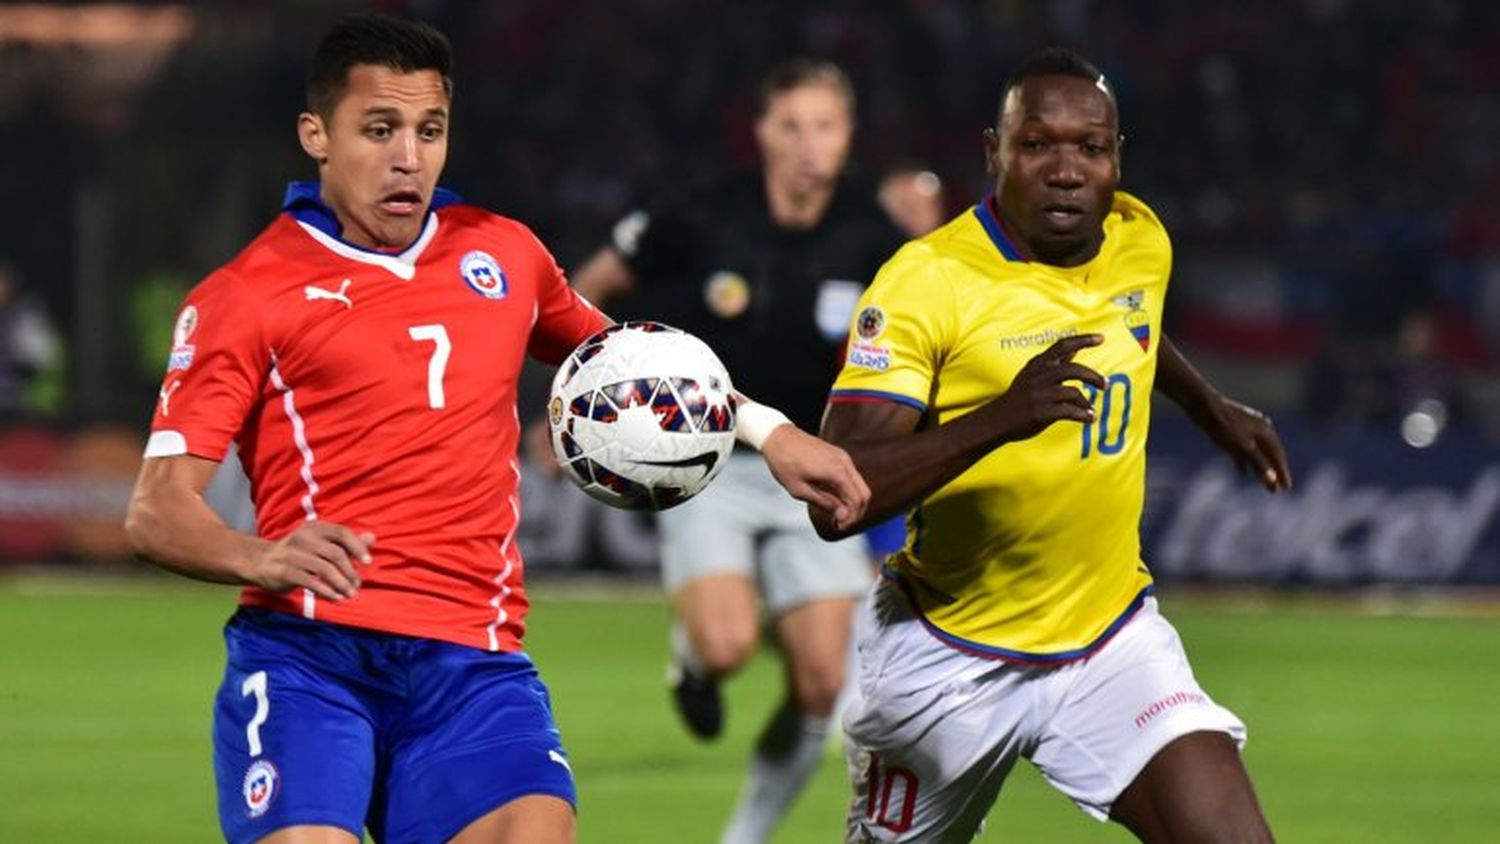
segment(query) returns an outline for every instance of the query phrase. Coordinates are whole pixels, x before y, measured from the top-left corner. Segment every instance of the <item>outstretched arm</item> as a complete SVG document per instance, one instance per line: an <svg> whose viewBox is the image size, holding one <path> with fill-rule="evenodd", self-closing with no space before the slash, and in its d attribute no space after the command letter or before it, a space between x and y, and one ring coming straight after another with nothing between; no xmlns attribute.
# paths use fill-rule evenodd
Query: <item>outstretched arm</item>
<svg viewBox="0 0 1500 844"><path fill-rule="evenodd" d="M845 527L835 522L827 510L811 505L810 515L820 535L827 539L843 538L911 507L959 475L991 451L1005 443L1028 439L1061 420L1092 422L1095 413L1080 389L1065 382L1076 381L1104 388L1104 379L1096 372L1071 360L1079 350L1102 343L1102 337L1090 334L1061 339L1029 361L1006 392L972 412L941 425L918 431L923 416L915 409L896 402L831 403L821 425L823 438L848 450L861 474L869 481L872 499L863 519Z"/></svg>
<svg viewBox="0 0 1500 844"><path fill-rule="evenodd" d="M1156 387L1184 410L1197 426L1229 455L1242 475L1253 470L1269 492L1292 488L1293 479L1283 446L1269 418L1259 411L1224 397L1192 366L1169 339L1163 336L1159 352Z"/></svg>
<svg viewBox="0 0 1500 844"><path fill-rule="evenodd" d="M842 527L853 524L862 518L869 502L870 490L845 451L797 428L781 412L738 395L736 436L739 440L759 451L776 480L795 498L827 512L831 522Z"/></svg>

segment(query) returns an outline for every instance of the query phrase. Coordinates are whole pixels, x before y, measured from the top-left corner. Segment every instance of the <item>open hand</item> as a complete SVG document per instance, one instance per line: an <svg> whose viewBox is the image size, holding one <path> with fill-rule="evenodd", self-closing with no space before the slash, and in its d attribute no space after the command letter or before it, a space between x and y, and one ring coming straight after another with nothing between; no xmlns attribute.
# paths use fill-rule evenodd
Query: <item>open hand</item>
<svg viewBox="0 0 1500 844"><path fill-rule="evenodd" d="M1269 492L1292 489L1293 480L1284 448L1269 417L1257 410L1226 398L1221 398L1205 428L1211 439L1230 456L1241 476L1253 471Z"/></svg>
<svg viewBox="0 0 1500 844"><path fill-rule="evenodd" d="M1061 419L1085 423L1093 421L1095 414L1090 401L1078 387L1065 383L1071 381L1090 384L1101 390L1106 389L1106 381L1099 373L1072 360L1079 350L1101 344L1104 338L1098 334L1084 334L1060 339L1028 361L1016 375L1007 391L988 405L986 410L997 417L997 424L1009 441L1030 439Z"/></svg>

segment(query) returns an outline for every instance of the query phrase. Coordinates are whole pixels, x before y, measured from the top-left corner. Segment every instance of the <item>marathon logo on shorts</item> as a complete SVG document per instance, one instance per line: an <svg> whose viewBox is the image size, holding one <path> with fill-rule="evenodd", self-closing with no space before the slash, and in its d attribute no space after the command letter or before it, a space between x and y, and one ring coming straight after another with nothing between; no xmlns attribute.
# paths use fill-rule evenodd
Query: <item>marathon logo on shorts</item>
<svg viewBox="0 0 1500 844"><path fill-rule="evenodd" d="M1137 727L1143 729L1155 718L1168 710L1183 704L1205 704L1209 701L1202 693L1190 691L1179 691L1153 703L1134 718L1134 722Z"/></svg>
<svg viewBox="0 0 1500 844"><path fill-rule="evenodd" d="M242 785L243 794L250 818L258 818L268 811L277 793L279 782L279 775L274 765L269 761L262 759L252 763L247 770Z"/></svg>
<svg viewBox="0 0 1500 844"><path fill-rule="evenodd" d="M508 284L506 276L494 258L484 251L475 250L465 254L460 261L460 274L466 283L476 292L490 299L498 300L504 298L508 292Z"/></svg>
<svg viewBox="0 0 1500 844"><path fill-rule="evenodd" d="M885 347L863 342L856 342L850 345L847 360L850 365L870 369L881 372L889 370L892 358L892 351L889 347Z"/></svg>

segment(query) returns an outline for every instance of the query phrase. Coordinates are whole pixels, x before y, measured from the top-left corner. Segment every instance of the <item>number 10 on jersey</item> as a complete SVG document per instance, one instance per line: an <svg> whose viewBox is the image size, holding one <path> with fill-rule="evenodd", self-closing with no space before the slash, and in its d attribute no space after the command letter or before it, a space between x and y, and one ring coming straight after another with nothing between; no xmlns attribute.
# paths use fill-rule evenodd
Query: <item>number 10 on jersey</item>
<svg viewBox="0 0 1500 844"><path fill-rule="evenodd" d="M1083 423L1081 459L1089 458L1093 449L1103 456L1112 456L1123 450L1130 418L1132 387L1131 379L1125 374L1113 374L1106 378L1106 387L1102 390L1089 384L1084 384L1083 389L1096 414L1094 422Z"/></svg>

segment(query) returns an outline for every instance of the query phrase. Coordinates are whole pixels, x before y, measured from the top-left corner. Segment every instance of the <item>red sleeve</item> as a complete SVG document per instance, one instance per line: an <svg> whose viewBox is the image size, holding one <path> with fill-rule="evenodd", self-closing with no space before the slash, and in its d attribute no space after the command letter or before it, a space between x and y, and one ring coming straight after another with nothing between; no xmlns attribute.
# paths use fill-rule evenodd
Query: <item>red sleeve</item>
<svg viewBox="0 0 1500 844"><path fill-rule="evenodd" d="M551 365L559 365L575 347L586 338L608 326L611 320L576 292L568 283L562 270L548 250L533 235L532 239L539 254L537 288L537 316L527 350L533 357Z"/></svg>
<svg viewBox="0 0 1500 844"><path fill-rule="evenodd" d="M246 420L270 370L270 350L264 341L259 308L248 295L241 279L221 269L200 283L187 297L175 323L172 350L154 414L146 457L161 457L187 454L221 461Z"/></svg>

